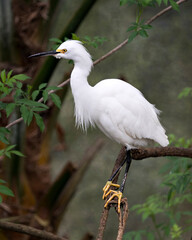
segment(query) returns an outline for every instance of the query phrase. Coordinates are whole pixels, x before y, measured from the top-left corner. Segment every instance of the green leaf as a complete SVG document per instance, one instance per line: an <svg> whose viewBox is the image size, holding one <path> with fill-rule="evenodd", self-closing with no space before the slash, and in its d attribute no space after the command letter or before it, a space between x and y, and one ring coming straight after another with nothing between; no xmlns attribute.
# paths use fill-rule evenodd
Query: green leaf
<svg viewBox="0 0 192 240"><path fill-rule="evenodd" d="M3 83L5 83L6 79L6 75L5 68L2 72L1 70L1 78Z"/></svg>
<svg viewBox="0 0 192 240"><path fill-rule="evenodd" d="M187 87L183 89L178 96L179 99L183 98L181 97L186 97L190 95L191 93L192 95L192 88L191 87Z"/></svg>
<svg viewBox="0 0 192 240"><path fill-rule="evenodd" d="M44 104L47 100L49 95L48 94L47 88L45 91L43 91L42 97L43 95Z"/></svg>
<svg viewBox="0 0 192 240"><path fill-rule="evenodd" d="M19 97L23 94L23 91L21 89L17 89L15 92L14 96L14 100L17 101Z"/></svg>
<svg viewBox="0 0 192 240"><path fill-rule="evenodd" d="M6 134L10 133L10 130L4 127L0 127L0 134L3 134L1 133Z"/></svg>
<svg viewBox="0 0 192 240"><path fill-rule="evenodd" d="M17 100L17 103L22 104L24 104L30 107L41 107L45 109L45 110L49 108L48 106L40 102L33 101L28 99L21 99Z"/></svg>
<svg viewBox="0 0 192 240"><path fill-rule="evenodd" d="M6 109L7 103L4 103L0 101L0 109Z"/></svg>
<svg viewBox="0 0 192 240"><path fill-rule="evenodd" d="M18 75L14 75L13 78L17 80L24 81L28 79L29 79L31 78L24 74L16 74Z"/></svg>
<svg viewBox="0 0 192 240"><path fill-rule="evenodd" d="M11 153L21 157L24 157L24 154L19 151L15 150L11 151Z"/></svg>
<svg viewBox="0 0 192 240"><path fill-rule="evenodd" d="M22 83L17 81L16 84L17 88L21 89L23 85L22 84Z"/></svg>
<svg viewBox="0 0 192 240"><path fill-rule="evenodd" d="M3 200L1 196L0 197L0 205L3 201Z"/></svg>
<svg viewBox="0 0 192 240"><path fill-rule="evenodd" d="M21 116L22 116L25 123L26 125L28 121L29 112L28 108L24 105L23 104L20 108Z"/></svg>
<svg viewBox="0 0 192 240"><path fill-rule="evenodd" d="M32 111L35 112L40 112L45 111L45 109L40 107L33 107Z"/></svg>
<svg viewBox="0 0 192 240"><path fill-rule="evenodd" d="M39 114L35 113L34 114L36 121L37 124L42 132L43 132L43 131L45 127L45 126L42 118Z"/></svg>
<svg viewBox="0 0 192 240"><path fill-rule="evenodd" d="M6 157L11 158L11 154L12 153L8 152L3 153L6 155L4 156L8 156Z"/></svg>
<svg viewBox="0 0 192 240"><path fill-rule="evenodd" d="M40 90L46 87L47 85L47 83L43 83L39 85L38 89Z"/></svg>
<svg viewBox="0 0 192 240"><path fill-rule="evenodd" d="M59 97L57 97L59 96L53 93L51 94L51 98L55 105L59 108L61 107L61 101Z"/></svg>
<svg viewBox="0 0 192 240"><path fill-rule="evenodd" d="M173 0L169 0L169 1L171 5L174 10L179 11L179 5Z"/></svg>
<svg viewBox="0 0 192 240"><path fill-rule="evenodd" d="M7 79L11 79L10 78L12 74L13 70L10 70L7 75Z"/></svg>
<svg viewBox="0 0 192 240"><path fill-rule="evenodd" d="M144 212L142 215L142 221L145 221L150 215L150 213L148 212Z"/></svg>
<svg viewBox="0 0 192 240"><path fill-rule="evenodd" d="M11 132L7 129L2 127L0 127L0 141L6 144L9 144L9 142L6 136L9 132L10 133Z"/></svg>
<svg viewBox="0 0 192 240"><path fill-rule="evenodd" d="M164 4L167 5L168 5L168 0L163 0Z"/></svg>
<svg viewBox="0 0 192 240"><path fill-rule="evenodd" d="M140 29L138 32L140 36L144 37L148 37L148 36L147 32L143 29Z"/></svg>
<svg viewBox="0 0 192 240"><path fill-rule="evenodd" d="M6 149L6 151L10 151L11 149L15 148L16 145L9 145Z"/></svg>
<svg viewBox="0 0 192 240"><path fill-rule="evenodd" d="M138 26L133 25L135 26L130 26L127 30L127 32L135 30L137 30L137 28Z"/></svg>
<svg viewBox="0 0 192 240"><path fill-rule="evenodd" d="M61 87L54 86L50 86L46 88L45 91L46 91L55 90L53 91L57 90L61 90L63 88Z"/></svg>
<svg viewBox="0 0 192 240"><path fill-rule="evenodd" d="M80 38L74 33L72 33L72 39L75 40L80 40Z"/></svg>
<svg viewBox="0 0 192 240"><path fill-rule="evenodd" d="M39 90L34 90L36 91L33 91L32 95L32 99L34 102L39 93Z"/></svg>
<svg viewBox="0 0 192 240"><path fill-rule="evenodd" d="M140 27L143 29L151 29L152 27L152 26L148 24L145 24Z"/></svg>
<svg viewBox="0 0 192 240"><path fill-rule="evenodd" d="M10 190L7 186L1 185L0 186L0 193L8 196L14 197L14 195L11 189Z"/></svg>
<svg viewBox="0 0 192 240"><path fill-rule="evenodd" d="M135 31L131 33L128 39L128 43L129 43L139 34L137 33L139 32Z"/></svg>
<svg viewBox="0 0 192 240"><path fill-rule="evenodd" d="M5 183L7 182L2 179L0 179L0 183L7 184Z"/></svg>
<svg viewBox="0 0 192 240"><path fill-rule="evenodd" d="M7 117L9 117L12 112L14 111L16 104L14 103L9 103L8 105L7 103L6 110Z"/></svg>
<svg viewBox="0 0 192 240"><path fill-rule="evenodd" d="M33 112L34 111L30 110L29 111L27 122L27 124L28 126L31 122L33 118Z"/></svg>

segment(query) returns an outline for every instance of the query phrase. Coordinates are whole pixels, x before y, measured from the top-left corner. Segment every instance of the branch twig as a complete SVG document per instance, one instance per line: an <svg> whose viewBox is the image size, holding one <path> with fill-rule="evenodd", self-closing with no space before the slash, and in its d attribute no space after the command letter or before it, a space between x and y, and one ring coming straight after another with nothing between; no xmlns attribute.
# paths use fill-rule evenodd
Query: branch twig
<svg viewBox="0 0 192 240"><path fill-rule="evenodd" d="M35 229L35 228L20 224L17 224L9 222L0 221L0 228L3 229L9 230L17 232L26 234L31 236L36 237L40 239L49 240L68 240L67 238L63 238L55 235L46 231L40 230Z"/></svg>
<svg viewBox="0 0 192 240"><path fill-rule="evenodd" d="M104 208L102 214L101 218L100 219L100 223L98 231L98 235L96 240L102 240L103 238L104 232L106 225L108 217L109 212L109 208Z"/></svg>

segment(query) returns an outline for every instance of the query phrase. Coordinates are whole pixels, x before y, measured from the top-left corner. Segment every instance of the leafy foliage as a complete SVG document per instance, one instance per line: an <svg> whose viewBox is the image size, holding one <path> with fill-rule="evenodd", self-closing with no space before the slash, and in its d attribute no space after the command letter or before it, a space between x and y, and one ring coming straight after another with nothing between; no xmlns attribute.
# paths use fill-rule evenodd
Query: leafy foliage
<svg viewBox="0 0 192 240"><path fill-rule="evenodd" d="M152 26L150 25L144 24L143 20L142 22L134 23L132 23L132 27L131 25L127 30L128 32L132 32L129 37L128 41L129 43L138 35L142 36L140 37L146 37L144 38L148 37L148 35L147 30L152 28Z"/></svg>
<svg viewBox="0 0 192 240"><path fill-rule="evenodd" d="M187 87L185 88L179 93L178 98L180 99L184 97L192 96L192 87Z"/></svg>
<svg viewBox="0 0 192 240"><path fill-rule="evenodd" d="M12 71L9 71L7 75L4 69L1 73L0 90L0 95L1 99L13 93L14 93L13 98L13 102L9 103L5 103L2 101L0 101L0 110L5 110L7 117L9 117L16 109L20 111L21 116L23 119L26 125L29 125L34 118L37 124L42 132L45 128L43 120L40 114L40 112L47 110L48 106L45 104L50 96L52 100L59 109L61 106L61 101L59 97L53 92L62 88L54 86L49 86L45 83L39 85L38 90L36 90L31 93L31 86L27 84L27 88L22 82L30 78L23 74L19 74L12 76ZM21 157L25 156L20 152L14 149L16 145L9 145L8 135L10 134L10 130L4 127L0 127L0 141L9 146L1 150L0 151L0 156L5 156L11 158L12 153ZM37 101L37 97L41 91L43 98L43 102Z"/></svg>
<svg viewBox="0 0 192 240"><path fill-rule="evenodd" d="M11 189L10 189L5 185L6 183L7 182L1 179L0 180L0 205L2 203L3 199L2 200L2 195L10 196L13 197L14 195Z"/></svg>
<svg viewBox="0 0 192 240"><path fill-rule="evenodd" d="M16 150L14 150L14 149L16 145L11 145L5 148L0 150L0 156L1 156L5 155L6 157L11 158L11 154L14 154L18 156L23 157L24 155L20 152Z"/></svg>
<svg viewBox="0 0 192 240"><path fill-rule="evenodd" d="M149 219L153 222L153 228L150 227L148 230L144 230L134 231L128 233L124 235L124 240L137 239L183 239L183 234L187 231L191 231L192 229L191 224L192 220L190 218L192 215L192 211L180 211L182 204L188 203L188 205L192 204L192 193L191 189L192 183L192 166L191 159L184 158L170 157L170 161L161 168L160 173L164 175L163 181L161 185L162 188L167 190L165 194L157 194L149 196L144 203L133 206L130 210L136 211L141 217L142 221ZM182 138L177 140L175 136L171 135L172 143L180 147L189 147L191 143L191 138L189 141ZM180 218L184 215L184 220Z"/></svg>
<svg viewBox="0 0 192 240"><path fill-rule="evenodd" d="M188 148L192 146L192 138L188 139L183 138L185 137L179 138L177 139L174 134L170 134L169 137L169 143L172 144L177 147L181 147Z"/></svg>
<svg viewBox="0 0 192 240"><path fill-rule="evenodd" d="M9 130L3 127L0 127L0 141L4 143L5 144L9 144L9 142L7 136L10 132Z"/></svg>
<svg viewBox="0 0 192 240"><path fill-rule="evenodd" d="M121 6L126 4L131 5L135 4L138 5L145 7L147 6L151 6L155 7L156 5L154 4L158 4L158 6L161 6L164 2L164 5L168 6L166 5L170 4L173 8L174 10L178 11L179 9L179 7L177 3L173 0L168 0L170 1L166 0L120 0L120 4Z"/></svg>
<svg viewBox="0 0 192 240"><path fill-rule="evenodd" d="M104 37L95 36L92 40L89 36L85 36L83 40L84 43L94 47L94 48L98 48L98 46L102 44L106 41L108 40Z"/></svg>
<svg viewBox="0 0 192 240"><path fill-rule="evenodd" d="M30 78L24 74L20 74L12 76L12 70L6 75L5 69L1 72L0 93L1 98L3 98L14 92L14 101L11 103L6 103L0 102L0 109L4 109L8 118L16 108L19 109L20 112L26 125L29 125L34 116L37 124L42 132L44 129L44 125L43 120L39 113L48 109L48 107L45 103L46 103L50 94L52 100L57 107L61 108L61 102L58 96L54 93L49 91L55 91L61 89L55 86L45 87L48 85L45 83L40 84L38 90L36 90L31 93L31 86L27 85L27 91L25 91L25 85L21 82ZM44 103L36 101L38 96L41 91L42 93ZM2 137L3 141L6 142L6 138ZM1 129L1 131L7 131Z"/></svg>
<svg viewBox="0 0 192 240"><path fill-rule="evenodd" d="M152 28L152 26L144 23L144 20L141 19L143 12L146 7L155 7L157 3L159 7L163 3L166 5L168 5L168 0L120 0L120 5L128 4L129 6L134 4L135 6L136 4L137 8L136 21L132 23L129 27L127 31L132 33L129 35L128 42L128 43L132 42L133 39L138 35L145 38L148 37L147 29L148 30ZM173 0L169 0L169 2L173 9L179 11L179 5Z"/></svg>
<svg viewBox="0 0 192 240"><path fill-rule="evenodd" d="M95 36L94 38L88 37L90 36L85 36L82 38L81 38L74 33L72 33L72 39L74 40L78 40L84 43L85 44L92 46L95 48L97 48L106 41L108 40L104 37ZM53 38L49 39L49 40L55 43L52 47L53 49L57 49L59 46L63 41L57 38ZM68 40L68 38L64 38L64 41Z"/></svg>

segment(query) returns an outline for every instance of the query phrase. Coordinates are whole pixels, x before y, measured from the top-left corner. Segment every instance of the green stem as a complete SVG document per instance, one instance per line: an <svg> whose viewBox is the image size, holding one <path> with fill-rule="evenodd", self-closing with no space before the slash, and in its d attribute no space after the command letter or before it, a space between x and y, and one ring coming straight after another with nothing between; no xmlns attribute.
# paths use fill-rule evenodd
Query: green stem
<svg viewBox="0 0 192 240"><path fill-rule="evenodd" d="M140 19L143 12L143 6L140 4L138 4L137 13L136 19L136 23L139 25Z"/></svg>
<svg viewBox="0 0 192 240"><path fill-rule="evenodd" d="M152 215L151 218L154 225L155 230L159 238L159 240L163 240L163 239L159 230L157 226L156 219L154 215Z"/></svg>

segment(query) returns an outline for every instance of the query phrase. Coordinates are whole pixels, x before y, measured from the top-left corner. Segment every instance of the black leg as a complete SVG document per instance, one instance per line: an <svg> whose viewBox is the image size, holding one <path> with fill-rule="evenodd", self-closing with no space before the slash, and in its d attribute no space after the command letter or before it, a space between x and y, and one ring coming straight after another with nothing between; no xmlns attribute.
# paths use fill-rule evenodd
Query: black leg
<svg viewBox="0 0 192 240"><path fill-rule="evenodd" d="M117 197L118 199L118 213L120 213L120 208L122 196L126 180L130 165L131 165L131 161L132 161L131 157L130 150L127 150L127 155L121 165L115 172L111 177L106 184L103 189L103 199L105 199L108 195L112 193L112 194L107 200L104 207L107 207L111 200L115 198L113 197ZM110 190L110 187L113 186L117 188L119 188L119 185L117 184L112 183L113 180L120 171L125 163L126 161L126 165L125 174L122 183L119 190L118 191L114 190Z"/></svg>
<svg viewBox="0 0 192 240"><path fill-rule="evenodd" d="M130 151L129 149L127 152L127 155L125 159L126 163L126 167L124 177L122 183L120 187L120 190L123 194L125 184L127 177L128 172L132 161Z"/></svg>
<svg viewBox="0 0 192 240"><path fill-rule="evenodd" d="M127 160L125 159L128 157L126 157L120 166L112 175L109 179L108 181L113 181L113 180L120 171Z"/></svg>

